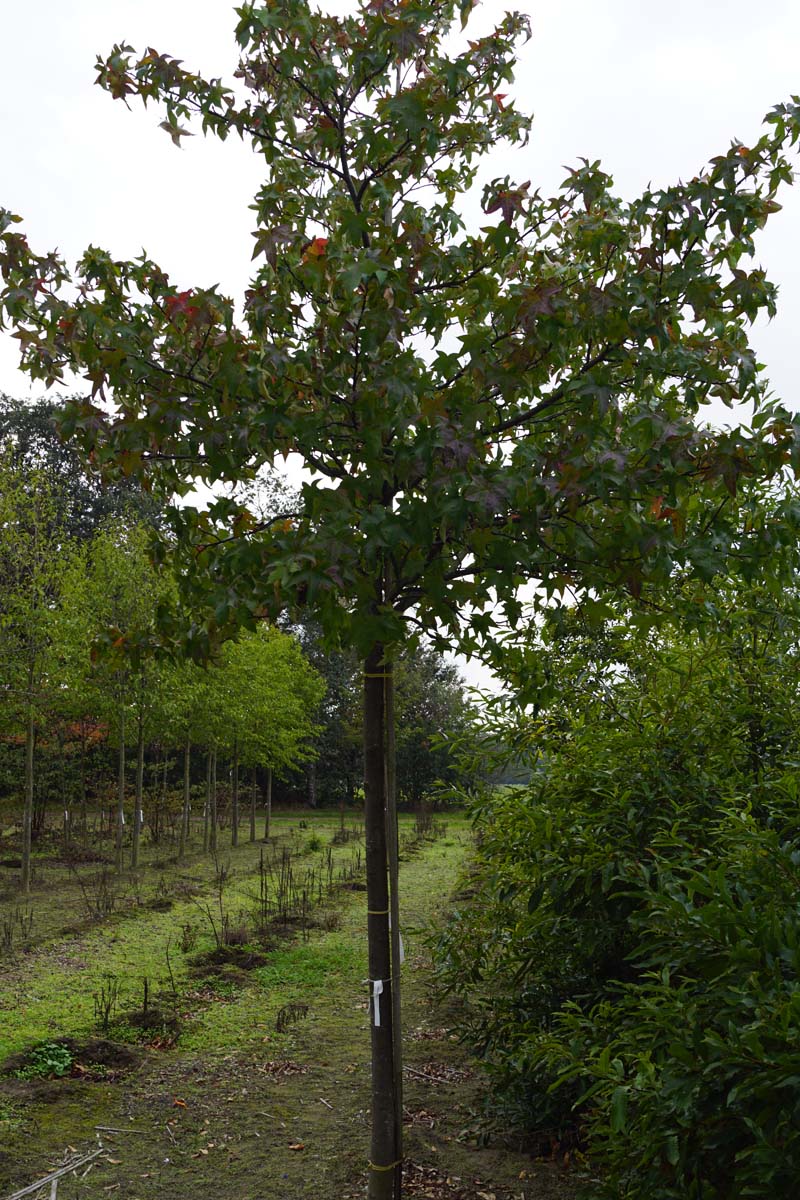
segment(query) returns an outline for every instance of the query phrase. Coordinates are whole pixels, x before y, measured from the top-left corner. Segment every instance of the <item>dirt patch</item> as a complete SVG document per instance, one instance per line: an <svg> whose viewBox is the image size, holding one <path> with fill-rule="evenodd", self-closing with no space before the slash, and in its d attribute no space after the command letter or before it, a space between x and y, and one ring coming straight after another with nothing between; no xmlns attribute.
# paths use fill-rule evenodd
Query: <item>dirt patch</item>
<svg viewBox="0 0 800 1200"><path fill-rule="evenodd" d="M73 1064L85 1068L97 1066L107 1067L116 1070L131 1070L138 1064L140 1055L130 1046L102 1038L94 1038L84 1042L73 1038L58 1038L53 1043L69 1052ZM15 1075L30 1065L36 1046L6 1058L0 1066L0 1075Z"/></svg>
<svg viewBox="0 0 800 1200"><path fill-rule="evenodd" d="M234 945L224 945L213 948L213 950L196 955L191 959L190 974L193 978L204 978L215 975L228 978L237 973L245 973L267 964L268 956L266 952L249 947Z"/></svg>

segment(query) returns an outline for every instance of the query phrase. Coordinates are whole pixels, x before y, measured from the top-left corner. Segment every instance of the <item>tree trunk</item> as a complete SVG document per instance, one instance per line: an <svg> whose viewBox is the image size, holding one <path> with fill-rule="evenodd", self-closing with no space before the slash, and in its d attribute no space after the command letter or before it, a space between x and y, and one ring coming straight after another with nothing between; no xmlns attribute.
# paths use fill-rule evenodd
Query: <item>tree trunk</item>
<svg viewBox="0 0 800 1200"><path fill-rule="evenodd" d="M315 809L317 806L317 783L316 762L309 763L308 774L308 803L310 808Z"/></svg>
<svg viewBox="0 0 800 1200"><path fill-rule="evenodd" d="M238 847L239 805L239 760L238 739L234 739L232 773L232 780L231 843L232 847Z"/></svg>
<svg viewBox="0 0 800 1200"><path fill-rule="evenodd" d="M137 740L137 758L134 814L133 818L132 835L131 869L137 870L139 862L139 854L142 818L144 759L144 722L141 712L138 717Z"/></svg>
<svg viewBox="0 0 800 1200"><path fill-rule="evenodd" d="M394 665L388 662L385 667L384 692L385 741L386 828L390 893L390 930L392 977L392 1012L395 1134L394 1159L397 1163L393 1176L393 1200L400 1200L402 1188L403 1131L402 1126L403 1100L401 1000L400 974L401 962L401 948L399 898L399 836L397 819L396 756L394 689Z"/></svg>
<svg viewBox="0 0 800 1200"><path fill-rule="evenodd" d="M21 879L21 888L24 895L29 895L31 880L31 854L34 799L34 756L35 734L35 716L32 704L29 704L29 708L26 729L23 824Z"/></svg>
<svg viewBox="0 0 800 1200"><path fill-rule="evenodd" d="M164 814L168 812L167 798L169 759L169 749L165 742L162 748L163 752L161 788L155 790L155 810L152 823L152 834L154 843L158 844L161 838L163 824L166 819Z"/></svg>
<svg viewBox="0 0 800 1200"><path fill-rule="evenodd" d="M123 867L123 845L125 818L124 814L125 792L125 709L121 706L119 726L118 783L118 797L116 827L115 862L117 871L121 871Z"/></svg>
<svg viewBox="0 0 800 1200"><path fill-rule="evenodd" d="M86 770L86 738L84 725L82 721L81 726L80 749L80 804L82 837L83 845L88 846L88 828Z"/></svg>
<svg viewBox="0 0 800 1200"><path fill-rule="evenodd" d="M184 780L183 801L179 839L178 858L182 859L185 855L188 837L190 798L190 774L191 740L187 737L185 748L184 765Z"/></svg>
<svg viewBox="0 0 800 1200"><path fill-rule="evenodd" d="M271 767L267 767L267 774L265 792L265 814L264 841L268 843L270 836L271 815L272 799L272 788L273 772Z"/></svg>
<svg viewBox="0 0 800 1200"><path fill-rule="evenodd" d="M365 660L364 679L364 722L365 816L370 1007L372 1066L371 1095L371 1115L372 1129L368 1187L368 1200L393 1200L397 1168L392 1017L393 1006L390 955L385 802L385 762L384 671L382 646L375 645Z"/></svg>
<svg viewBox="0 0 800 1200"><path fill-rule="evenodd" d="M212 775L212 752L210 747L207 752L206 777L206 792L204 810L203 845L203 851L207 852L209 848L209 828L211 808L211 795L212 787L211 783Z"/></svg>
<svg viewBox="0 0 800 1200"><path fill-rule="evenodd" d="M256 811L257 789L257 769L254 765L252 772L250 808L250 824L249 839L251 843L256 842Z"/></svg>
<svg viewBox="0 0 800 1200"><path fill-rule="evenodd" d="M69 797L66 785L66 774L63 765L65 758L65 739L59 736L59 753L62 764L62 768L60 773L61 789L61 797L63 809L63 826L62 826L64 850L68 853L71 841L71 801Z"/></svg>
<svg viewBox="0 0 800 1200"><path fill-rule="evenodd" d="M211 751L210 808L209 818L210 832L210 849L212 854L216 854L218 845L217 830L217 751L215 746Z"/></svg>

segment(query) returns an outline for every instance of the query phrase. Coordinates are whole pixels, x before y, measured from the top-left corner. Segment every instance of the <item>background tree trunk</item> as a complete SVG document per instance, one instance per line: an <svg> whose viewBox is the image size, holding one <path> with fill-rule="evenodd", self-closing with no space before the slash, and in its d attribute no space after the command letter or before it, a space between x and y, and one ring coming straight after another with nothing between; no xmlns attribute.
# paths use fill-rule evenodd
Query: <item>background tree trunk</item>
<svg viewBox="0 0 800 1200"><path fill-rule="evenodd" d="M140 711L138 718L137 739L137 756L134 810L132 832L131 870L137 870L139 862L139 854L142 818L144 759L144 724L143 717Z"/></svg>
<svg viewBox="0 0 800 1200"><path fill-rule="evenodd" d="M124 815L125 793L125 708L121 705L119 723L118 781L118 797L116 827L115 862L117 871L121 871L123 867L123 844L125 819Z"/></svg>
<svg viewBox="0 0 800 1200"><path fill-rule="evenodd" d="M256 842L256 811L257 789L257 768L253 766L252 775L250 805L250 824L249 839L251 843Z"/></svg>
<svg viewBox="0 0 800 1200"><path fill-rule="evenodd" d="M191 754L191 739L187 737L184 753L184 777L183 800L179 838L178 856L180 860L185 856L188 836L190 801L190 776Z"/></svg>
<svg viewBox="0 0 800 1200"><path fill-rule="evenodd" d="M215 746L211 752L210 801L209 823L210 829L210 849L212 854L216 854L218 846L217 809L217 750Z"/></svg>
<svg viewBox="0 0 800 1200"><path fill-rule="evenodd" d="M209 848L209 834L211 807L212 777L212 749L207 750L206 775L206 792L204 810L203 843L203 851L207 852Z"/></svg>
<svg viewBox="0 0 800 1200"><path fill-rule="evenodd" d="M264 841L268 843L270 835L272 796L272 786L273 772L271 767L268 767L265 791L265 814Z"/></svg>
<svg viewBox="0 0 800 1200"><path fill-rule="evenodd" d="M29 895L31 880L31 855L34 796L34 756L35 734L35 717L32 702L29 702L28 716L26 728L24 793L23 828L21 874L21 888L24 895Z"/></svg>
<svg viewBox="0 0 800 1200"><path fill-rule="evenodd" d="M80 814L82 841L84 846L88 846L88 830L86 764L86 734L83 722L81 722L80 737Z"/></svg>
<svg viewBox="0 0 800 1200"><path fill-rule="evenodd" d="M232 847L238 847L239 803L239 760L238 739L234 739L232 773L232 794L231 817L231 843Z"/></svg>

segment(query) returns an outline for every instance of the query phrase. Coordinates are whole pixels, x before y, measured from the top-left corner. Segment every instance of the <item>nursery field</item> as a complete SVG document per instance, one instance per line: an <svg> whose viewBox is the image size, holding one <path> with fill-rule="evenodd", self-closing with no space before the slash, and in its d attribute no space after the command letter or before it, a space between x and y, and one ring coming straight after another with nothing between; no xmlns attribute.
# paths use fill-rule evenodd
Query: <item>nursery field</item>
<svg viewBox="0 0 800 1200"><path fill-rule="evenodd" d="M8 940L0 967L0 1195L10 1196L74 1161L81 1166L56 1180L60 1199L120 1194L135 1200L203 1195L240 1200L309 1196L338 1200L364 1193L368 1140L369 1046L363 868L364 842L357 825L342 830L337 816L276 816L271 844L245 843L210 860L189 856L182 865L153 854L137 874L118 877L96 862L70 869L56 859L39 858L30 902L22 911L6 887L0 913ZM405 1045L404 1093L407 1163L404 1191L411 1196L459 1198L563 1197L571 1191L562 1165L534 1161L510 1144L481 1145L478 1124L483 1088L479 1063L470 1060L456 1037L457 1013L432 1008L425 929L444 923L470 848L469 827L451 816L425 830L401 820L403 933L406 947L403 986Z"/></svg>

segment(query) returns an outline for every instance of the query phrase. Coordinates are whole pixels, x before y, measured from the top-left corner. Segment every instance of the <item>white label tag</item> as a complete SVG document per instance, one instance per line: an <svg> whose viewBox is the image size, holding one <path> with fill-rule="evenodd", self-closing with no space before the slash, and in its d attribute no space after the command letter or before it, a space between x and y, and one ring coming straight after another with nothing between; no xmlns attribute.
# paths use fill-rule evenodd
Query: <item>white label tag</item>
<svg viewBox="0 0 800 1200"><path fill-rule="evenodd" d="M398 936L399 946L399 961L401 966L405 961L405 954L401 932ZM391 914L389 914L389 930L391 933L392 927L392 923Z"/></svg>
<svg viewBox="0 0 800 1200"><path fill-rule="evenodd" d="M373 1003L374 1025L379 1028L381 1024L380 1003L380 997L383 993L384 985L382 980L375 980L373 983Z"/></svg>

